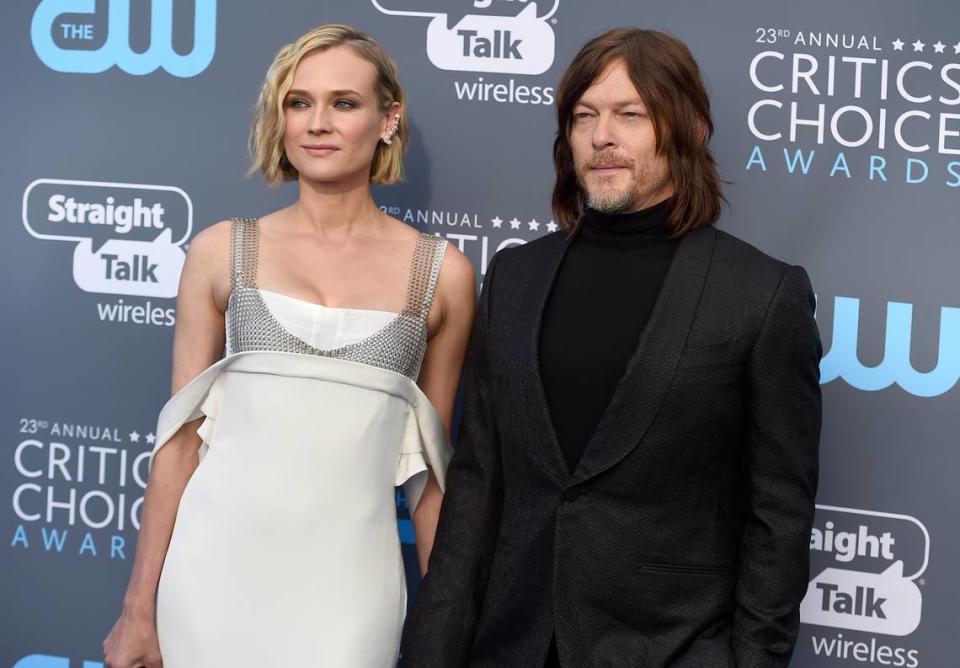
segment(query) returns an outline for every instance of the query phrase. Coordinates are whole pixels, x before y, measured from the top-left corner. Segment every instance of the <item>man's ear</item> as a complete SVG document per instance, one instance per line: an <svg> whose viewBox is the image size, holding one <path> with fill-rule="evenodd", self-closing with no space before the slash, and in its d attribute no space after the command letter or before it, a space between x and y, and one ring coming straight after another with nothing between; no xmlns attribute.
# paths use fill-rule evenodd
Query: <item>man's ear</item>
<svg viewBox="0 0 960 668"><path fill-rule="evenodd" d="M709 139L709 130L707 124L701 119L697 119L697 133L701 144L706 144Z"/></svg>

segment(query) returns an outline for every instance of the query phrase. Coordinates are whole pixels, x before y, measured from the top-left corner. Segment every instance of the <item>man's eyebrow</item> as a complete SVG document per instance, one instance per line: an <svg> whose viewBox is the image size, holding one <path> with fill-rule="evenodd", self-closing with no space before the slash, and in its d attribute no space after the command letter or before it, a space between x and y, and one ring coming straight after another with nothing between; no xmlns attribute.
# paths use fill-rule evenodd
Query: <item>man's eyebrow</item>
<svg viewBox="0 0 960 668"><path fill-rule="evenodd" d="M619 108L632 105L643 105L645 104L642 98L638 96L639 97L630 98L617 101L612 104L613 107ZM592 103L581 100L574 105L577 106L583 106L595 110L596 106Z"/></svg>

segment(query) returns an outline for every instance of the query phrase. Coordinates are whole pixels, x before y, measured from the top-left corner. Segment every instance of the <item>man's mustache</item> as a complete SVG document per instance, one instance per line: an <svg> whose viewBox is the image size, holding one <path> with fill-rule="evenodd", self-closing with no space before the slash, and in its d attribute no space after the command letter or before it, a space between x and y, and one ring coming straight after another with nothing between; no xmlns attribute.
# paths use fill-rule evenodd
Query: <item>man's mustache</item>
<svg viewBox="0 0 960 668"><path fill-rule="evenodd" d="M632 167L633 161L626 157L618 154L610 153L598 153L583 165L583 170L591 169L615 167L623 167L627 168Z"/></svg>

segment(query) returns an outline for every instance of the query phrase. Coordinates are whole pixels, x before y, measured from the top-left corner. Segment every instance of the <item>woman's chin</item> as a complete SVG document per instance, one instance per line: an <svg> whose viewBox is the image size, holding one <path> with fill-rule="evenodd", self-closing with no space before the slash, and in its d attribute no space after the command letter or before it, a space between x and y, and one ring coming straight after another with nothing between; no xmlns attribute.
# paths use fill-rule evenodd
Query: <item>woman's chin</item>
<svg viewBox="0 0 960 668"><path fill-rule="evenodd" d="M367 182L369 181L364 172L358 171L349 171L341 169L308 169L299 171L301 181L320 186L332 186L346 184L356 182Z"/></svg>

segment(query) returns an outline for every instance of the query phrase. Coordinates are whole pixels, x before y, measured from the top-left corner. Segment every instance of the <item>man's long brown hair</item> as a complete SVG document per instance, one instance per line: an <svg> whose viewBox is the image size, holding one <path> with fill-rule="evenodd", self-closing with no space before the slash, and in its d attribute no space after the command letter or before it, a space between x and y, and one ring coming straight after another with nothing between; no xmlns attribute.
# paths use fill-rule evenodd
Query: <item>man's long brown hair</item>
<svg viewBox="0 0 960 668"><path fill-rule="evenodd" d="M666 156L675 193L673 207L668 222L677 237L698 227L711 225L719 218L722 198L721 182L714 159L706 143L713 133L709 100L696 62L684 42L662 32L632 28L619 28L594 38L581 49L563 75L557 90L557 109L558 129L554 147L556 178L552 201L556 222L571 236L578 230L585 206L585 194L579 184L569 138L573 109L582 96L611 62L619 59L624 62L629 76L645 103L655 131L657 154Z"/></svg>

